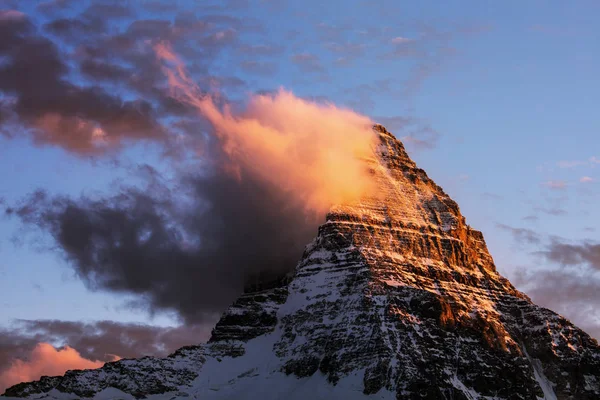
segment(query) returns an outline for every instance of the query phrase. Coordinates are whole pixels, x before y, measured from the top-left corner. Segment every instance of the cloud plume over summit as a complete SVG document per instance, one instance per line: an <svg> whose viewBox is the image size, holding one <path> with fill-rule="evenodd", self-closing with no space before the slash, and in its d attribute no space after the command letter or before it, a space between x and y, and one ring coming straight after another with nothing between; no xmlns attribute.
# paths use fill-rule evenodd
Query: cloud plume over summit
<svg viewBox="0 0 600 400"><path fill-rule="evenodd" d="M303 100L284 90L271 94L251 96L244 108L231 104L217 94L203 93L187 75L182 64L167 47L158 47L157 54L169 65L165 66L173 99L195 109L209 126L198 125L198 134L204 137L203 150L199 160L170 183L151 166L146 166L147 188L124 187L117 193L103 198L84 196L77 198L50 195L42 191L37 192L5 211L27 224L39 227L51 235L61 253L89 288L137 296L137 305L153 311L175 311L188 323L210 322L242 291L244 286L259 279L273 279L292 270L330 207L335 204L357 200L371 189L368 171L362 159L372 156L376 138L369 118L335 106Z"/></svg>
<svg viewBox="0 0 600 400"><path fill-rule="evenodd" d="M191 105L212 124L214 137L219 143L227 164L237 175L239 179L244 179L243 175L251 175L271 184L301 200L307 208L319 212L324 212L334 204L356 200L370 189L371 182L362 159L372 156L377 140L372 129L373 123L369 118L331 104L319 104L301 99L282 89L273 94L251 96L245 110L236 113L228 103L219 108L212 96L202 92L188 76L182 63L164 42L155 47L158 57L171 64L165 68L170 87L175 98Z"/></svg>

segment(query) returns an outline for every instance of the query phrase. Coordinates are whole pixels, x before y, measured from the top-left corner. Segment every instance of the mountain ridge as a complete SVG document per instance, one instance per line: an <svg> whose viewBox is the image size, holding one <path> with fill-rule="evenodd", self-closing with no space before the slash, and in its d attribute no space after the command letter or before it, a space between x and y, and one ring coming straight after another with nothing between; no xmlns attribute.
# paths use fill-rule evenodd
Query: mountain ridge
<svg viewBox="0 0 600 400"><path fill-rule="evenodd" d="M365 160L378 191L353 204L333 206L292 274L246 291L223 314L206 345L189 346L164 359L150 358L117 361L97 370L67 372L64 377L43 378L39 381L10 387L4 395L19 397L77 398L103 396L113 388L137 398L174 398L239 399L259 393L261 399L294 398L317 394L317 398L476 399L549 399L588 400L600 398L600 348L595 340L561 316L536 305L498 273L481 232L470 228L456 203L412 161L401 143L381 125L373 126L380 142L373 158Z"/></svg>

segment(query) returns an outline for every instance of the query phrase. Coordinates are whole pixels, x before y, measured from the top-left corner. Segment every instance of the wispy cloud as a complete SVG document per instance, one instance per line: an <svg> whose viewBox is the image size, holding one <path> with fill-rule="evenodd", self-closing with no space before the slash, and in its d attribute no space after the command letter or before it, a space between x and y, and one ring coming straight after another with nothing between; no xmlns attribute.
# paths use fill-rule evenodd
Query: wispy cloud
<svg viewBox="0 0 600 400"><path fill-rule="evenodd" d="M241 53L253 56L262 56L264 57L278 55L284 51L284 47L279 45L255 44L242 44L236 49Z"/></svg>
<svg viewBox="0 0 600 400"><path fill-rule="evenodd" d="M534 24L529 27L529 30L535 32L551 36L574 37L578 35L578 33L570 27L566 26L556 26L544 24Z"/></svg>
<svg viewBox="0 0 600 400"><path fill-rule="evenodd" d="M436 148L441 135L436 129L434 129L428 121L412 117L394 116L392 117L374 117L375 120L385 126L391 131L395 133L406 146L416 150L422 150Z"/></svg>
<svg viewBox="0 0 600 400"><path fill-rule="evenodd" d="M278 67L276 63L271 62L267 62L252 60L247 60L249 61L244 61L239 64L241 68L245 71L249 73L260 75L268 76L273 74L277 72Z"/></svg>
<svg viewBox="0 0 600 400"><path fill-rule="evenodd" d="M382 94L393 95L396 91L393 79L378 79L367 83L362 83L358 85L345 88L340 92L348 99L346 102L351 108L365 112L371 111L375 106L377 96L381 96ZM389 129L397 129L399 126L388 126L386 122L382 122ZM406 117L398 117L398 119L407 120ZM407 124L402 123L402 127Z"/></svg>
<svg viewBox="0 0 600 400"><path fill-rule="evenodd" d="M319 57L314 54L305 52L301 53L293 54L290 58L293 63L299 67L302 71L307 72L323 72L324 68L320 61Z"/></svg>
<svg viewBox="0 0 600 400"><path fill-rule="evenodd" d="M600 159L594 156L590 156L587 160L562 160L556 163L558 167L564 169L570 169L582 166L590 166L592 167L600 163Z"/></svg>
<svg viewBox="0 0 600 400"><path fill-rule="evenodd" d="M336 24L331 24L324 22L320 22L316 24L316 31L320 39L329 42L342 40L347 33L356 28L351 24L346 23L338 25Z"/></svg>
<svg viewBox="0 0 600 400"><path fill-rule="evenodd" d="M567 185L565 181L559 180L548 180L550 181L543 182L541 185L550 189L555 190L562 190L566 189Z"/></svg>
<svg viewBox="0 0 600 400"><path fill-rule="evenodd" d="M353 61L364 55L367 48L367 44L363 43L351 42L347 41L345 42L331 42L324 44L324 47L333 53L337 56L334 62L335 66L348 66Z"/></svg>
<svg viewBox="0 0 600 400"><path fill-rule="evenodd" d="M567 211L561 208L557 207L548 208L542 207L534 207L534 210L537 211L550 215L555 216L567 215L568 213Z"/></svg>
<svg viewBox="0 0 600 400"><path fill-rule="evenodd" d="M143 19L138 13L141 8L118 4L109 6L96 2L87 7L88 2L52 1L42 8L56 10L49 15L49 22L37 27L37 19L16 11L0 11L0 57L3 61L0 70L0 134L30 137L35 144L59 146L75 154L96 155L119 149L128 144L141 141L170 145L177 142L176 133L169 129L172 120L186 114L186 107L175 103L164 93L164 77L152 49L152 44L167 39L191 61L189 68L205 82L208 75L208 67L223 49L233 49L232 54L246 59L249 51L265 56L278 50L263 44L252 48L239 46L239 35L248 32L255 33L261 29L254 20L227 15L205 15L201 17L179 14L175 18L153 14L151 9L144 9ZM267 69L261 65L245 65L254 72ZM69 6L69 17L65 17L63 11ZM170 12L178 12L175 6Z"/></svg>
<svg viewBox="0 0 600 400"><path fill-rule="evenodd" d="M568 161L564 160L558 162L557 165L560 168L573 168L581 165L585 165L587 163L583 161Z"/></svg>
<svg viewBox="0 0 600 400"><path fill-rule="evenodd" d="M488 192L484 192L481 196L482 198L490 200L495 200L497 201L502 200L505 198L502 196L494 193Z"/></svg>
<svg viewBox="0 0 600 400"><path fill-rule="evenodd" d="M396 45L411 42L414 40L409 38L398 36L393 38L390 41L391 43Z"/></svg>
<svg viewBox="0 0 600 400"><path fill-rule="evenodd" d="M522 220L530 222L537 222L539 219L539 217L534 215L528 215L524 217L523 216Z"/></svg>
<svg viewBox="0 0 600 400"><path fill-rule="evenodd" d="M547 249L541 252L547 259L558 264L570 266L585 264L597 271L600 271L600 244L596 244L591 242L585 242L577 244L572 244L565 241L556 239L551 241L551 242Z"/></svg>
<svg viewBox="0 0 600 400"><path fill-rule="evenodd" d="M524 228L518 228L507 225L499 222L496 226L501 229L510 232L513 236L517 243L537 244L541 243L542 239L540 234L530 229Z"/></svg>
<svg viewBox="0 0 600 400"><path fill-rule="evenodd" d="M588 176L584 176L582 177L581 177L579 181L582 183L588 183L596 181L592 178Z"/></svg>

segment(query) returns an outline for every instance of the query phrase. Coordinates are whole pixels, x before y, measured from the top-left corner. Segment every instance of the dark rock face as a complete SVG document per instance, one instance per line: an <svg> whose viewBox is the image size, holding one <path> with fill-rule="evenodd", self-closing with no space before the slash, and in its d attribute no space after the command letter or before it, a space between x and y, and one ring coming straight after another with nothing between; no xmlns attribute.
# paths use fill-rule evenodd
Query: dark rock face
<svg viewBox="0 0 600 400"><path fill-rule="evenodd" d="M137 396L175 389L176 381L185 385L206 359L217 359L224 368L232 368L261 340L269 342L270 362L249 358L247 364L256 364L251 373L257 387L266 384L256 377L284 374L293 379L323 375L330 385L339 385L353 373L362 375L361 389L364 395L382 394L383 398L412 399L532 399L587 400L600 399L600 348L595 340L560 316L534 304L498 273L481 234L467 225L456 204L407 155L401 143L380 126L375 126L381 140L376 158L366 160L380 191L356 204L333 207L312 243L308 245L294 275L267 286L258 286L244 293L221 318L202 354L196 349L196 364L190 363L185 372L173 372L159 364L154 368L162 386L153 386L142 376L135 376L136 384L128 387L122 372L116 373L110 382L94 375L94 371L78 372L75 384L68 378L46 378L34 383L18 385L9 390L11 395L26 396L53 387L82 396L97 392L98 388L114 382ZM216 380L215 372L206 365L199 375ZM229 386L237 385L234 372L231 380L224 380ZM133 365L140 371L144 358ZM347 393L339 392L338 398L346 398Z"/></svg>
<svg viewBox="0 0 600 400"><path fill-rule="evenodd" d="M561 317L535 305L498 273L481 234L467 225L456 204L410 160L402 145L381 127L377 127L381 135L380 163L373 163L373 178L378 181L382 193L355 206L343 206L331 211L313 243L307 249L288 288L289 293L278 322L281 334L273 349L282 362L282 372L300 377L322 372L333 385L350 372L364 369L364 394L373 394L384 388L397 393L397 398L420 399L472 398L472 393L491 398L520 399L552 398L549 390L559 399L600 399L600 349L596 341ZM245 340L243 329L236 339Z"/></svg>
<svg viewBox="0 0 600 400"><path fill-rule="evenodd" d="M246 341L267 333L273 331L277 323L277 311L280 305L286 302L288 291L287 286L290 280L287 276L277 280L271 281L266 285L257 285L247 288L246 292L223 314L213 330L209 343L218 343L233 340Z"/></svg>

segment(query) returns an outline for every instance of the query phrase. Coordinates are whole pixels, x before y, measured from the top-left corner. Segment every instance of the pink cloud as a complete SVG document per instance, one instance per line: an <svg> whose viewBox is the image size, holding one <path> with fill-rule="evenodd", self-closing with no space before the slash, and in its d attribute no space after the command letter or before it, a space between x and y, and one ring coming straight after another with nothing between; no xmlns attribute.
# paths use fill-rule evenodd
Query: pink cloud
<svg viewBox="0 0 600 400"><path fill-rule="evenodd" d="M391 39L391 43L394 44L401 44L405 43L410 42L413 40L408 38L402 37L395 37Z"/></svg>
<svg viewBox="0 0 600 400"><path fill-rule="evenodd" d="M158 57L170 64L165 70L174 97L195 107L212 125L224 151L232 162L228 169L237 172L239 178L240 171L245 171L290 193L303 202L307 211L326 212L332 205L351 202L358 199L372 187L372 180L362 159L373 157L377 138L372 129L373 123L368 117L328 104L317 103L298 98L292 93L282 89L274 94L262 95L252 95L245 110L236 113L229 104L219 107L215 102L215 96L203 94L188 76L183 65L165 44L155 46Z"/></svg>
<svg viewBox="0 0 600 400"><path fill-rule="evenodd" d="M14 20L23 19L26 17L25 14L19 11L15 10L0 10L0 20Z"/></svg>
<svg viewBox="0 0 600 400"><path fill-rule="evenodd" d="M593 156L588 159L584 161L578 160L563 160L558 162L557 165L560 168L573 168L581 166L588 166L593 167L597 164L600 164L600 159L594 156Z"/></svg>
<svg viewBox="0 0 600 400"><path fill-rule="evenodd" d="M594 179L588 176L584 176L580 178L580 182L583 183L589 183L594 181Z"/></svg>
<svg viewBox="0 0 600 400"><path fill-rule="evenodd" d="M581 165L585 165L586 163L583 161L574 161L562 160L557 163L557 166L560 168L573 168Z"/></svg>
<svg viewBox="0 0 600 400"><path fill-rule="evenodd" d="M551 189L556 190L563 190L567 187L566 182L562 181L557 181L549 180L551 181L544 182L542 185Z"/></svg>
<svg viewBox="0 0 600 400"><path fill-rule="evenodd" d="M105 362L89 360L82 357L78 351L68 346L58 349L47 343L38 343L36 346L25 360L19 359L14 360L8 369L0 373L0 393L2 393L6 388L18 383L36 380L43 376L55 376L64 374L66 371L76 369L95 369L103 366ZM119 358L115 356L115 360Z"/></svg>

